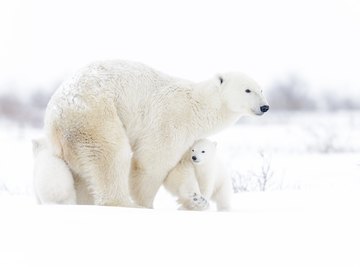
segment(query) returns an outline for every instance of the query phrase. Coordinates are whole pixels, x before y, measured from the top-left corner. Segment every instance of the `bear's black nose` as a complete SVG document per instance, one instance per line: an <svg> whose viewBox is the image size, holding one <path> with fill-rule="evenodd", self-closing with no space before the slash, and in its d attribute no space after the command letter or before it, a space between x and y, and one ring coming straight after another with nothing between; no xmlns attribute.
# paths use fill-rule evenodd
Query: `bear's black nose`
<svg viewBox="0 0 360 267"><path fill-rule="evenodd" d="M261 112L265 112L264 113L268 111L269 110L269 106L268 105L264 105L260 107Z"/></svg>
<svg viewBox="0 0 360 267"><path fill-rule="evenodd" d="M196 156L192 156L192 160L195 160L193 161L197 160L197 157Z"/></svg>

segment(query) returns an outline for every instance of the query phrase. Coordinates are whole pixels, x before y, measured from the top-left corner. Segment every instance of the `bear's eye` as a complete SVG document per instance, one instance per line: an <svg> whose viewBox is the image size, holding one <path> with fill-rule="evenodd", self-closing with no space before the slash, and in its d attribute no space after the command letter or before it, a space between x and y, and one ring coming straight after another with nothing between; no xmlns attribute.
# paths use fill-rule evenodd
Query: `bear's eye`
<svg viewBox="0 0 360 267"><path fill-rule="evenodd" d="M205 153L205 151L201 151L201 153Z"/></svg>
<svg viewBox="0 0 360 267"><path fill-rule="evenodd" d="M192 149L192 152L194 152L194 149Z"/></svg>
<svg viewBox="0 0 360 267"><path fill-rule="evenodd" d="M250 89L246 89L245 92L247 93L251 93L251 90Z"/></svg>

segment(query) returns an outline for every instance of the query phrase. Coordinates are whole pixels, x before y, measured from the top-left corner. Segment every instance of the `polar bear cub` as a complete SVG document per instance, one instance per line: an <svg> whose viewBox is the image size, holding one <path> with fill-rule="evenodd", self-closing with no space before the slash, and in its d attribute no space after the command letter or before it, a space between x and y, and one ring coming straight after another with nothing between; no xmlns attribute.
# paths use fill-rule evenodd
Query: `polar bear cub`
<svg viewBox="0 0 360 267"><path fill-rule="evenodd" d="M164 183L164 187L174 195L178 197L178 201L182 209L201 210L206 209L209 205L207 200L213 200L217 206L217 210L222 211L229 210L230 206L232 191L231 182L226 169L217 154L217 143L206 139L200 139L194 143L192 147L186 152L181 160L169 173Z"/></svg>
<svg viewBox="0 0 360 267"><path fill-rule="evenodd" d="M39 204L76 204L76 192L74 186L74 180L69 168L64 161L52 154L48 147L45 139L38 139L33 141L34 167L34 184L35 194Z"/></svg>

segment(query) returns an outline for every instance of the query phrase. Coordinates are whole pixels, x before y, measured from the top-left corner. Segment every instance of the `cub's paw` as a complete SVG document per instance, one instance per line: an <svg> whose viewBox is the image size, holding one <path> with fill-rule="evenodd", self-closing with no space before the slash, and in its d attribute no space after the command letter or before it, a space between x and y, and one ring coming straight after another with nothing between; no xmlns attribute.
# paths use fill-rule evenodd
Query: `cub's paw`
<svg viewBox="0 0 360 267"><path fill-rule="evenodd" d="M185 207L190 210L204 210L208 208L209 206L209 202L206 198L201 195L197 193L192 194L189 199L184 204Z"/></svg>

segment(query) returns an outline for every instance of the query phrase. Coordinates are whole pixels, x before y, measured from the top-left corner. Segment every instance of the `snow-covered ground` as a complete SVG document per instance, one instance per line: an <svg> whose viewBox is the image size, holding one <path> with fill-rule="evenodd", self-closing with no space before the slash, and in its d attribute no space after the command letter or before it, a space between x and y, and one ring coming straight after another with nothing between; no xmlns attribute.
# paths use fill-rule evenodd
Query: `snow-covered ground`
<svg viewBox="0 0 360 267"><path fill-rule="evenodd" d="M228 165L238 192L233 197L233 211L225 213L177 211L174 199L161 189L156 199L154 210L87 206L37 206L32 195L32 162L31 139L41 135L41 130L20 129L6 122L0 122L0 266L182 266L186 265L241 266L360 266L360 112L324 113L299 113L284 114L270 113L260 118L242 119L239 124L213 137L218 142L223 156Z"/></svg>
<svg viewBox="0 0 360 267"><path fill-rule="evenodd" d="M24 205L1 205L0 237L0 266L50 266L54 267L73 266L250 266L289 266L293 267L314 266L337 266L360 267L360 258L359 254L360 240L359 197L336 193L327 197L306 194L258 193L247 193L238 197L236 203L236 211L226 213L210 212L192 212L169 210L150 210L87 206L46 206Z"/></svg>

